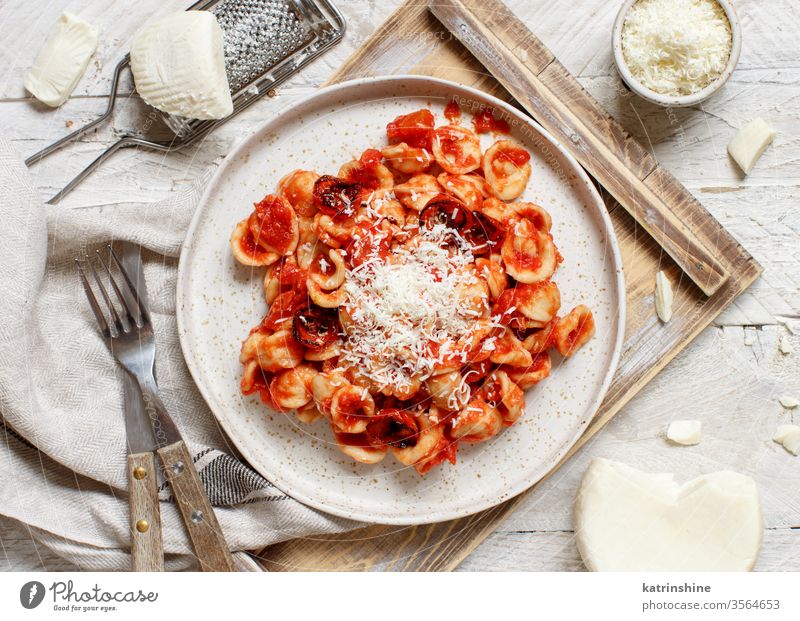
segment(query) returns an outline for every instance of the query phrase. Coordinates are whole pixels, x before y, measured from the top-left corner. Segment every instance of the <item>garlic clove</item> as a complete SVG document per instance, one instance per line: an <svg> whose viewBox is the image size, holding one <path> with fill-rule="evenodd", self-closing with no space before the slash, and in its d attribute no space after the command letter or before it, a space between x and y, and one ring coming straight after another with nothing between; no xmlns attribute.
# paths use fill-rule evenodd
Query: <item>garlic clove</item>
<svg viewBox="0 0 800 621"><path fill-rule="evenodd" d="M665 323L671 319L672 315L672 307L674 298L672 288L670 283L663 271L659 271L656 275L655 297L654 295L656 312L661 321Z"/></svg>

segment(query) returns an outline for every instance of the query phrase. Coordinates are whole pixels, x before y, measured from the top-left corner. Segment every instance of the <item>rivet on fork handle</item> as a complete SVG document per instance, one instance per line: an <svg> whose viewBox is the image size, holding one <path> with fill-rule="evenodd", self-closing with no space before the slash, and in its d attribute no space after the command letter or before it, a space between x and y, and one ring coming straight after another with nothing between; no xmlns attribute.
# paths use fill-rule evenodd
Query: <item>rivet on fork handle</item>
<svg viewBox="0 0 800 621"><path fill-rule="evenodd" d="M182 440L156 450L164 468L165 475L173 491L173 496L181 514L202 571L235 571L234 563L223 534L187 448Z"/></svg>

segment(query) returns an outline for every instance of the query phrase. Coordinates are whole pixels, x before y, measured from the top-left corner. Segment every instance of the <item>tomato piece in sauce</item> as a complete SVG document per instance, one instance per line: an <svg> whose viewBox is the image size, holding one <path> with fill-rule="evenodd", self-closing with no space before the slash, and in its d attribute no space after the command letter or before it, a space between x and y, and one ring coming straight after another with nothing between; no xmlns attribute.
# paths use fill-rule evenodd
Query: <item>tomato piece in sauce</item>
<svg viewBox="0 0 800 621"><path fill-rule="evenodd" d="M293 320L293 337L299 343L313 350L321 350L332 344L336 340L338 331L338 319L337 314L334 310L317 307L309 307L295 313Z"/></svg>
<svg viewBox="0 0 800 621"><path fill-rule="evenodd" d="M503 226L500 223L488 216L480 212L474 211L472 215L473 222L469 228L465 230L464 235L468 242L473 245L473 254L478 256L490 254L502 241L504 236Z"/></svg>
<svg viewBox="0 0 800 621"><path fill-rule="evenodd" d="M381 163L382 158L382 154L380 150L371 148L364 151L361 156L359 160L361 164L368 168L373 168Z"/></svg>
<svg viewBox="0 0 800 621"><path fill-rule="evenodd" d="M433 197L426 205L420 213L419 220L429 231L438 224L442 224L457 231L462 231L469 230L473 223L473 214L466 206L450 197L446 195L440 194Z"/></svg>
<svg viewBox="0 0 800 621"><path fill-rule="evenodd" d="M376 167L381 163L382 155L380 151L376 149L367 149L361 156L356 164L349 166L346 175L343 177L346 182L358 184L363 188L369 190L375 190L381 188L381 181L376 171Z"/></svg>
<svg viewBox="0 0 800 621"><path fill-rule="evenodd" d="M323 175L315 181L313 191L313 200L316 207L325 214L332 216L353 214L362 189L361 184L351 182L329 175Z"/></svg>
<svg viewBox="0 0 800 621"><path fill-rule="evenodd" d="M255 209L248 222L248 226L257 243L263 246L267 246L279 254L285 254L289 249L294 238L294 225L296 216L288 200L277 195L268 195L255 205Z"/></svg>
<svg viewBox="0 0 800 621"><path fill-rule="evenodd" d="M410 413L397 409L385 409L370 421L365 432L374 446L384 446L389 445L404 448L415 446L419 436L419 425L417 421Z"/></svg>
<svg viewBox="0 0 800 621"><path fill-rule="evenodd" d="M376 225L360 225L353 231L352 240L345 248L345 259L348 266L352 268L361 265L369 260L377 258L383 261L388 257L391 244L391 235Z"/></svg>
<svg viewBox="0 0 800 621"><path fill-rule="evenodd" d="M425 108L411 113L399 116L387 125L387 138L391 144L404 142L410 146L431 150L433 136L434 120L433 113Z"/></svg>
<svg viewBox="0 0 800 621"><path fill-rule="evenodd" d="M281 292L291 289L299 288L305 290L305 284L307 277L307 271L299 267L295 261L285 261L277 267L274 275L277 279L280 286Z"/></svg>
<svg viewBox="0 0 800 621"><path fill-rule="evenodd" d="M498 316L501 323L507 326L514 315L514 311L510 309L514 306L515 293L513 289L506 289L497 299L494 304L492 310L492 315Z"/></svg>
<svg viewBox="0 0 800 621"><path fill-rule="evenodd" d="M489 108L483 108L473 116L473 124L477 133L487 133L491 132L496 133L506 134L510 133L510 128L508 123L504 120L495 118L493 111Z"/></svg>
<svg viewBox="0 0 800 621"><path fill-rule="evenodd" d="M500 382L496 376L492 374L484 383L478 392L479 396L488 404L493 407L497 407L501 400L502 399Z"/></svg>
<svg viewBox="0 0 800 621"><path fill-rule="evenodd" d="M261 328L271 331L276 331L292 318L297 311L305 304L306 298L305 292L292 289L279 294L270 306L266 316L262 322Z"/></svg>

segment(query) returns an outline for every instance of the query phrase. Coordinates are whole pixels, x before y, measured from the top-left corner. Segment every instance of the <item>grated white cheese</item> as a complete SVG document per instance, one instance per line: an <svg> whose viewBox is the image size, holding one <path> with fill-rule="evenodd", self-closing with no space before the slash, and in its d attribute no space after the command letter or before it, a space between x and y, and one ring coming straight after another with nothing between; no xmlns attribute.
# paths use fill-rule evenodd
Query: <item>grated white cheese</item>
<svg viewBox="0 0 800 621"><path fill-rule="evenodd" d="M340 361L356 369L380 389L390 386L408 388L414 380L424 381L447 356L458 352L454 347L456 341L477 329L476 314L466 290L478 280L472 269L473 257L467 243L451 229L437 224L431 231L422 230L413 248L395 247L386 259L376 255L348 271L345 286L347 296L344 306L352 320L352 325L347 325ZM454 238L460 249L456 252L449 252L446 242ZM488 315L488 302L483 300L483 314Z"/></svg>
<svg viewBox="0 0 800 621"><path fill-rule="evenodd" d="M716 0L640 0L632 6L627 15L622 29L622 49L625 62L635 79L651 90L663 94L674 96L690 95L703 89L719 77L725 69L732 50L732 36L730 23L724 10Z"/></svg>

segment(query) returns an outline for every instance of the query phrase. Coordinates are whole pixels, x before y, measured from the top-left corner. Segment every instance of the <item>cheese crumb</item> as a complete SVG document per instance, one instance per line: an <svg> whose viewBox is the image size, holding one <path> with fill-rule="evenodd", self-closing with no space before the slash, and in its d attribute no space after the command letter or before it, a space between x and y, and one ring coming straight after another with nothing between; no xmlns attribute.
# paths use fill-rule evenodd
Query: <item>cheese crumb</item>
<svg viewBox="0 0 800 621"><path fill-rule="evenodd" d="M783 445L786 450L795 456L800 455L800 427L795 425L786 424L778 427L773 437L773 441Z"/></svg>
<svg viewBox="0 0 800 621"><path fill-rule="evenodd" d="M737 164L746 175L750 173L758 160L766 149L772 142L777 134L762 118L756 118L738 130L728 145L728 152Z"/></svg>
<svg viewBox="0 0 800 621"><path fill-rule="evenodd" d="M695 445L699 443L701 439L701 421L697 420L680 420L671 422L667 431L667 436L669 440L678 444L685 445Z"/></svg>
<svg viewBox="0 0 800 621"><path fill-rule="evenodd" d="M651 90L665 95L684 96L698 92L719 78L725 69L732 50L732 38L731 25L724 10L716 0L639 0L629 10L622 28L622 49L625 62L634 78Z"/></svg>
<svg viewBox="0 0 800 621"><path fill-rule="evenodd" d="M782 406L787 409L792 409L798 406L800 403L796 398L787 395L779 396L779 401Z"/></svg>
<svg viewBox="0 0 800 621"><path fill-rule="evenodd" d="M779 348L782 354L789 354L794 352L794 349L788 337L784 336L780 338Z"/></svg>

